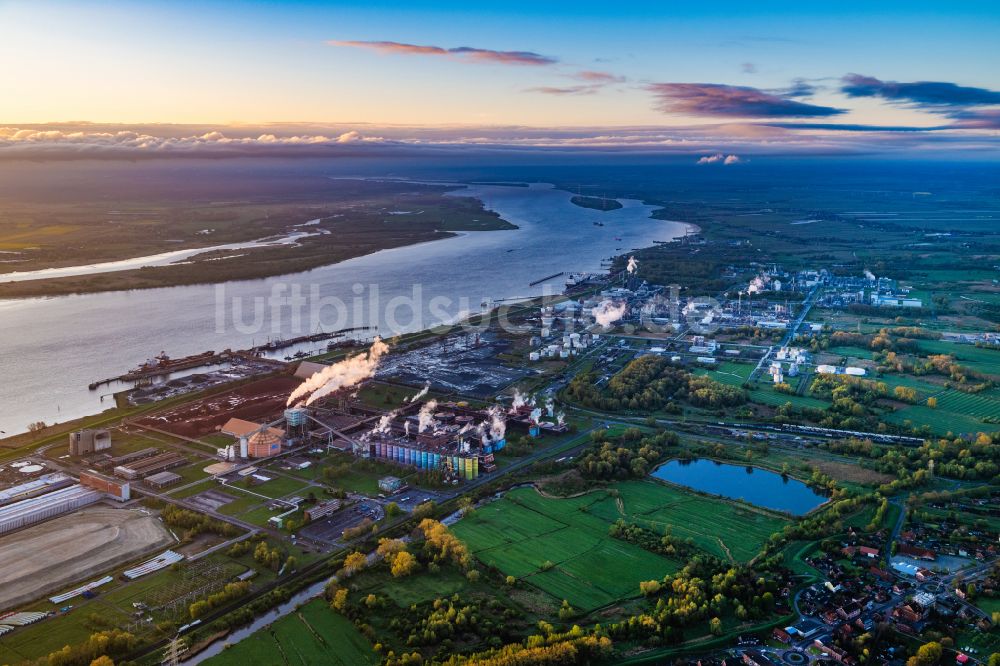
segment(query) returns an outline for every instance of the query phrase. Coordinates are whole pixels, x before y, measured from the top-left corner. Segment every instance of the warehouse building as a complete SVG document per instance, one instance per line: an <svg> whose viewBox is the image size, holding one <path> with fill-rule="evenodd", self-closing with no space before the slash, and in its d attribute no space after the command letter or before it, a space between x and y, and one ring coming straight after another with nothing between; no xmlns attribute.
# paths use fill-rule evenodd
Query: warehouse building
<svg viewBox="0 0 1000 666"><path fill-rule="evenodd" d="M143 478L169 469L187 464L188 460L183 456L177 453L167 452L148 458L115 467L114 472L115 476L131 480Z"/></svg>
<svg viewBox="0 0 1000 666"><path fill-rule="evenodd" d="M336 499L320 503L306 509L304 513L307 520L311 522L318 519L328 516L338 510L341 506L341 502Z"/></svg>
<svg viewBox="0 0 1000 666"><path fill-rule="evenodd" d="M146 476L143 482L152 487L159 489L178 483L182 480L181 476L172 472L166 471Z"/></svg>
<svg viewBox="0 0 1000 666"><path fill-rule="evenodd" d="M80 473L80 482L83 486L100 492L111 498L121 502L130 500L130 484L126 481L124 481L90 470Z"/></svg>
<svg viewBox="0 0 1000 666"><path fill-rule="evenodd" d="M6 505L41 495L73 484L72 478L60 472L42 475L32 480L0 491L0 505Z"/></svg>
<svg viewBox="0 0 1000 666"><path fill-rule="evenodd" d="M84 507L101 500L103 496L101 492L81 485L74 485L43 495L0 507L0 534L10 532Z"/></svg>

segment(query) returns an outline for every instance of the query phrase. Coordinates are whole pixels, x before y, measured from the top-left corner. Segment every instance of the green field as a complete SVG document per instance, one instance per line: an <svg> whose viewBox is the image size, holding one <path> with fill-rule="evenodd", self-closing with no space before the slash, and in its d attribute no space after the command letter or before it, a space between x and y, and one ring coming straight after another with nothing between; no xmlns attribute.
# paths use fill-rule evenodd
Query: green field
<svg viewBox="0 0 1000 666"><path fill-rule="evenodd" d="M796 407L823 409L829 406L829 402L809 396L792 395L775 391L770 384L762 383L748 391L749 398L753 402L765 405L776 407L789 403Z"/></svg>
<svg viewBox="0 0 1000 666"><path fill-rule="evenodd" d="M720 363L715 369L698 368L692 371L692 374L707 376L714 380L724 384L735 386L741 386L745 383L755 366L748 363L739 363L728 361Z"/></svg>
<svg viewBox="0 0 1000 666"><path fill-rule="evenodd" d="M886 421L899 424L908 419L916 426L927 424L936 434L955 433L993 432L1000 429L1000 424L983 423L983 419L989 417L1000 420L1000 401L991 395L967 393L953 389L939 389L932 394L928 388L933 385L925 385L924 387L912 386L917 389L921 404L907 406L885 416ZM937 399L937 408L926 407L926 400L931 394Z"/></svg>
<svg viewBox="0 0 1000 666"><path fill-rule="evenodd" d="M491 503L455 525L454 530L482 562L512 576L523 579L558 600L566 599L579 610L591 610L638 594L638 584L676 571L684 564L608 536L609 525L622 517L662 533L669 526L674 536L693 539L697 547L724 559L748 560L758 552L769 535L785 526L786 520L737 507L721 501L694 495L647 480L616 484L617 498L602 490L572 499L552 499L541 496L533 489L524 488L511 491L504 499Z"/></svg>
<svg viewBox="0 0 1000 666"><path fill-rule="evenodd" d="M332 611L320 600L306 604L295 612L260 630L204 663L214 666L236 665L241 666L271 666L277 664L309 666L317 663L348 666L378 664L380 660L368 642L348 619Z"/></svg>
<svg viewBox="0 0 1000 666"><path fill-rule="evenodd" d="M919 347L926 354L945 354L954 356L957 362L961 365L983 373L1000 376L1000 351L966 344L959 344L938 340L921 340Z"/></svg>
<svg viewBox="0 0 1000 666"><path fill-rule="evenodd" d="M509 575L525 580L558 600L566 599L577 609L589 611L620 599L638 595L640 581L662 578L681 567L678 563L608 536L609 523L584 510L608 496L602 492L573 499L546 499L531 489L519 489L508 493L506 498L481 508L454 526L455 535L466 542L479 560ZM545 571L547 561L555 565Z"/></svg>
<svg viewBox="0 0 1000 666"><path fill-rule="evenodd" d="M862 359L871 360L873 356L873 352L871 350L860 347L850 346L838 346L836 347L831 347L825 351L829 353L847 357L852 357Z"/></svg>
<svg viewBox="0 0 1000 666"><path fill-rule="evenodd" d="M627 519L658 531L668 528L675 537L692 538L697 547L724 560L749 561L759 552L770 535L782 529L790 521L786 519L720 500L687 492L681 489L654 481L629 481L616 485ZM611 521L617 519L615 503L609 498L593 508L592 512Z"/></svg>

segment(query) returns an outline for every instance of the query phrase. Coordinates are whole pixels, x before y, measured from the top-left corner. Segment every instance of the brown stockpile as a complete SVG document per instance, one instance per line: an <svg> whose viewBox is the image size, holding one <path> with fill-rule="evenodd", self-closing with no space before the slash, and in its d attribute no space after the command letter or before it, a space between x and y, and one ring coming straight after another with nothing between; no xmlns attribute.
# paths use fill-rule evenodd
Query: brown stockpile
<svg viewBox="0 0 1000 666"><path fill-rule="evenodd" d="M292 390L302 382L298 378L286 376L266 378L226 392L137 420L137 424L153 427L186 437L195 438L218 431L225 422L232 418L238 418L259 423L278 417L285 408L287 399Z"/></svg>

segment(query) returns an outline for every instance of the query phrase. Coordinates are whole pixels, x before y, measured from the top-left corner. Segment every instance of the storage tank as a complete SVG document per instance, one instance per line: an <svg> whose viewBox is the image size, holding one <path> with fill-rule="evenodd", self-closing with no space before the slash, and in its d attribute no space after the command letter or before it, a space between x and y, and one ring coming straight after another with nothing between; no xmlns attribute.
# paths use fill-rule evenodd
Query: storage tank
<svg viewBox="0 0 1000 666"><path fill-rule="evenodd" d="M246 459L249 455L249 446L248 437L244 436L240 438L240 443L239 452L240 458Z"/></svg>
<svg viewBox="0 0 1000 666"><path fill-rule="evenodd" d="M472 458L472 468L473 472L472 477L474 479L478 478L479 474L479 460L477 456L476 458Z"/></svg>

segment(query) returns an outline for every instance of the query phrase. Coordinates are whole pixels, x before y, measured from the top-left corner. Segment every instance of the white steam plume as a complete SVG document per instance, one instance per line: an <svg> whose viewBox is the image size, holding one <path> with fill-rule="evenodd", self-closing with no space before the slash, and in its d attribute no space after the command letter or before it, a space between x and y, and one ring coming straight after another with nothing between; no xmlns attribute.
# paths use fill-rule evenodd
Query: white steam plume
<svg viewBox="0 0 1000 666"><path fill-rule="evenodd" d="M867 279L872 281L876 280L876 276L869 270L865 268L864 274Z"/></svg>
<svg viewBox="0 0 1000 666"><path fill-rule="evenodd" d="M529 418L532 423L537 424L539 423L542 415L542 410L539 408L535 408L531 413Z"/></svg>
<svg viewBox="0 0 1000 666"><path fill-rule="evenodd" d="M565 423L565 416L564 412L560 411L556 416L557 424L562 427Z"/></svg>
<svg viewBox="0 0 1000 666"><path fill-rule="evenodd" d="M506 428L506 421L503 415L503 409L498 405L493 405L488 412L490 419L489 436L492 441L498 441L504 439Z"/></svg>
<svg viewBox="0 0 1000 666"><path fill-rule="evenodd" d="M389 431L392 422L398 414L398 410L395 410L382 416L379 420L377 424L370 433L371 435L385 433Z"/></svg>
<svg viewBox="0 0 1000 666"><path fill-rule="evenodd" d="M545 405L546 412L549 417L553 417L555 414L555 406L553 398L548 398Z"/></svg>
<svg viewBox="0 0 1000 666"><path fill-rule="evenodd" d="M376 337L367 353L353 356L325 368L313 374L291 393L286 404L291 405L308 395L306 405L311 405L317 400L339 389L352 386L373 375L382 356L388 352L388 347L380 338Z"/></svg>
<svg viewBox="0 0 1000 666"><path fill-rule="evenodd" d="M515 389L512 403L512 407L516 409L529 403L527 399L519 390Z"/></svg>
<svg viewBox="0 0 1000 666"><path fill-rule="evenodd" d="M417 401L421 399L426 396L429 391L430 387L430 381L427 381L424 387L420 391L410 398L409 398L408 402L412 403Z"/></svg>
<svg viewBox="0 0 1000 666"><path fill-rule="evenodd" d="M421 433L429 428L433 428L436 424L433 414L438 404L436 400L431 400L423 404L418 414L418 432Z"/></svg>
<svg viewBox="0 0 1000 666"><path fill-rule="evenodd" d="M634 256L630 256L628 262L626 270L630 274L634 274L637 269L638 263Z"/></svg>
<svg viewBox="0 0 1000 666"><path fill-rule="evenodd" d="M624 303L615 303L610 300L605 300L592 309L592 313L598 325L606 328L622 318L625 312L626 307Z"/></svg>

